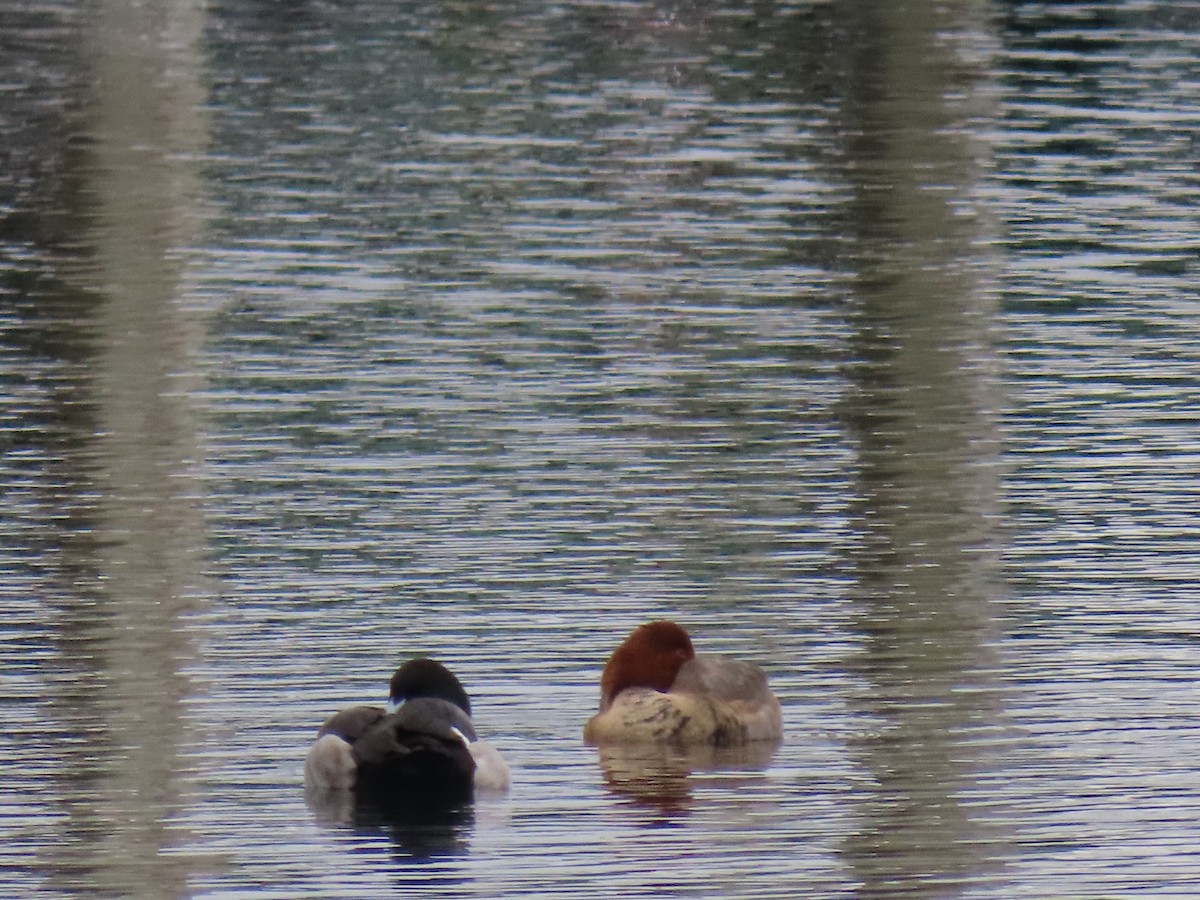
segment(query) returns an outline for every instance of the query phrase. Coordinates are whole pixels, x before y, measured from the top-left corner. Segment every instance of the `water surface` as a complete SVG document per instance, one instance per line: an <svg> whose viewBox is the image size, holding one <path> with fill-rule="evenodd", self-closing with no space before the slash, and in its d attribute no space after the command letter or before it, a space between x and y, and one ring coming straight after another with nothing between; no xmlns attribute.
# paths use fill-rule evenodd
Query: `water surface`
<svg viewBox="0 0 1200 900"><path fill-rule="evenodd" d="M768 10L729 3L293 4L133 5L14 4L0 43L0 408L0 665L7 701L0 706L0 892L25 897L423 896L1020 897L1190 893L1199 881L1196 759L1200 722L1193 680L1200 307L1195 304L1196 15L1170 4L776 4ZM514 790L440 823L334 823L304 802L301 759L317 723L344 704L378 700L397 660L426 652L447 661L471 692L479 728L513 764ZM763 665L784 705L784 744L755 753L601 753L580 743L605 655L634 624L662 615L686 623L698 647Z"/></svg>

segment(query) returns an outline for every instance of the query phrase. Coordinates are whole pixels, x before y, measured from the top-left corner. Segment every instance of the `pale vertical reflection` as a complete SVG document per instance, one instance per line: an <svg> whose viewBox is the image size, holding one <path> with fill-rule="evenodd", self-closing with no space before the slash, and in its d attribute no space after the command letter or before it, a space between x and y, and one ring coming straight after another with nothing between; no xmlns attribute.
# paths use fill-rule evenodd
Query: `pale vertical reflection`
<svg viewBox="0 0 1200 900"><path fill-rule="evenodd" d="M196 160L206 141L199 47L204 11L202 4L172 0L106 0L91 8L83 52L91 83L83 124L89 142L80 179L88 213L80 222L79 242L87 258L85 281L100 288L88 330L93 349L81 390L94 414L95 433L81 435L94 496L89 501L94 540L78 544L72 569L95 575L96 590L79 597L60 634L64 671L76 672L85 689L73 684L48 708L65 740L62 747L63 840L45 866L60 886L88 896L186 896L188 875L167 851L179 840L169 827L180 793L180 749L185 727L181 702L187 686L180 669L190 655L181 617L199 590L201 519L191 480L198 454L190 378L200 337L199 325L179 300L185 248L196 241L199 223Z"/></svg>
<svg viewBox="0 0 1200 900"><path fill-rule="evenodd" d="M844 122L847 144L849 268L854 301L854 389L844 411L847 431L857 450L854 568L860 649L847 665L864 680L857 705L864 727L851 748L871 785L858 809L859 825L843 845L864 897L943 896L994 867L1004 841L972 807L978 776L994 766L998 704L988 645L993 631L995 516L998 489L997 378L994 348L995 294L989 283L988 222L972 196L987 162L977 137L990 112L983 74L987 48L984 5L928 3L846 4L846 28L854 45Z"/></svg>

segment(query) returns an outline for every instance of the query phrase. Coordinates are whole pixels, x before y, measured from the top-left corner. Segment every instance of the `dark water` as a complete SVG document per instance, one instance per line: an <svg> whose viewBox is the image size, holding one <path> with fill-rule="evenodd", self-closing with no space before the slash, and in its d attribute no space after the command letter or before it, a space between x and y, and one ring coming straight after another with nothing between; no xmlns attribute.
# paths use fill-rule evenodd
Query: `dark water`
<svg viewBox="0 0 1200 900"><path fill-rule="evenodd" d="M0 767L0 895L25 897L430 896L980 897L1189 895L1200 889L1200 691L1196 691L1200 338L1196 290L1200 11L1170 3L390 3L0 3ZM303 752L317 722L344 704L377 699L396 660L433 653L456 669L474 698L477 724L513 765L513 792L438 822L330 824L300 790ZM698 647L759 661L784 703L786 741L772 754L599 753L580 742L605 654L633 624L664 615L687 624Z"/></svg>

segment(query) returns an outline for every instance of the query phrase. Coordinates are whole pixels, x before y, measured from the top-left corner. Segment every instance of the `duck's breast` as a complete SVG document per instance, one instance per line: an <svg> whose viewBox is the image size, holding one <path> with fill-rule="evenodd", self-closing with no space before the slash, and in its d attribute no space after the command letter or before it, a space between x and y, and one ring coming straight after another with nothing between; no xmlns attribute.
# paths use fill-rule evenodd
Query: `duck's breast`
<svg viewBox="0 0 1200 900"><path fill-rule="evenodd" d="M727 704L715 703L702 695L682 693L664 693L645 688L630 688L620 693L607 710L592 717L585 727L584 738L591 743L627 742L677 743L682 744L707 743L721 744L738 742L746 739L743 727Z"/></svg>

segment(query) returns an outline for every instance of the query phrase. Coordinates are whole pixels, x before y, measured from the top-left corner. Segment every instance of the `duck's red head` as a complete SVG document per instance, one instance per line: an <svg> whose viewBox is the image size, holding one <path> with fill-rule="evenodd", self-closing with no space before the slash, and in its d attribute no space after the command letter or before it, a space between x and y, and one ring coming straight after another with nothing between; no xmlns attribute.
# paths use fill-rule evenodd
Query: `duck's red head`
<svg viewBox="0 0 1200 900"><path fill-rule="evenodd" d="M606 710L621 691L630 687L645 687L660 691L667 691L674 681L680 667L695 655L689 636L682 627L672 621L654 621L637 627L612 653L601 675L601 711Z"/></svg>

